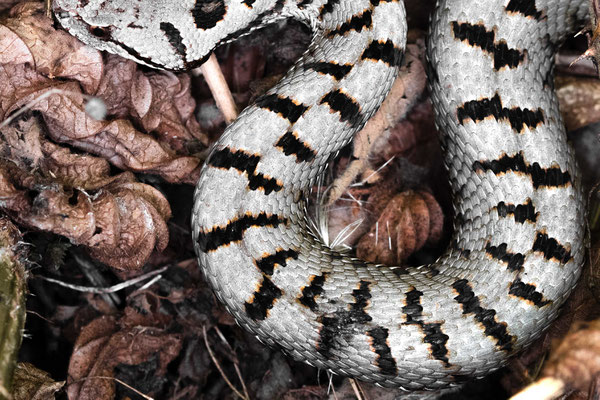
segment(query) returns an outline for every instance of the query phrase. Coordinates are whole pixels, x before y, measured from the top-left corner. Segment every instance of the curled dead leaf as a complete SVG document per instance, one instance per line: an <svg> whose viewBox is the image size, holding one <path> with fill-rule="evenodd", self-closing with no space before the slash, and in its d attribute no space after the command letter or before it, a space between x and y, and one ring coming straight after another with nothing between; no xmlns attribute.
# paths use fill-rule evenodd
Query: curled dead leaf
<svg viewBox="0 0 600 400"><path fill-rule="evenodd" d="M161 329L145 326L131 326L110 316L104 316L94 320L83 328L75 344L69 365L68 374L68 387L67 392L70 399L87 400L110 400L114 398L115 392L114 368L121 364L132 365L138 365L152 358L157 358L157 363L154 373L157 377L164 376L167 370L167 365L178 355L181 348L181 337L177 334L169 334ZM128 382L131 386L135 387L137 382Z"/></svg>
<svg viewBox="0 0 600 400"><path fill-rule="evenodd" d="M429 192L421 191L406 191L395 196L387 203L376 223L372 225L370 231L359 240L357 247L357 256L367 261L392 265L400 265L412 254L427 244L435 245L441 238L443 226L443 212L434 197Z"/></svg>
<svg viewBox="0 0 600 400"><path fill-rule="evenodd" d="M163 250L168 242L168 230L166 224L171 215L171 208L161 192L151 186L137 182L132 173L127 172L111 177L108 163L104 160L93 156L74 153L45 139L35 117L1 130L4 141L0 143L0 154L5 155L0 164L0 205L13 219L26 226L63 235L73 242L87 247L94 257L119 270L138 269L145 263L153 250Z"/></svg>

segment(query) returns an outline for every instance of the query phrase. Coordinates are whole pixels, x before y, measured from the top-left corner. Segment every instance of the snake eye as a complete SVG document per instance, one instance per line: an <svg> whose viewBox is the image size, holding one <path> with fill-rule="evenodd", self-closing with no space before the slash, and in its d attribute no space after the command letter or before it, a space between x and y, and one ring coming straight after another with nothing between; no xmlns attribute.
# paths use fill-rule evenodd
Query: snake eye
<svg viewBox="0 0 600 400"><path fill-rule="evenodd" d="M110 33L109 29L104 27L92 26L89 27L89 32L94 36L101 39L109 37Z"/></svg>

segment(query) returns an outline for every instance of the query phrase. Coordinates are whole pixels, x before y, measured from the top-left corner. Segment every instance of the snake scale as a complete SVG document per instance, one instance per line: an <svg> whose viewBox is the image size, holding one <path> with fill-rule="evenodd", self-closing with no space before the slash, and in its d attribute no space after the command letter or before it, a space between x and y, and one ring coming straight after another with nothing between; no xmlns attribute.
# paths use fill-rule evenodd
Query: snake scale
<svg viewBox="0 0 600 400"><path fill-rule="evenodd" d="M277 85L245 109L216 143L202 171L194 197L193 236L199 262L214 291L240 325L255 333L262 341L312 365L370 382L412 390L437 390L483 376L505 364L507 358L531 343L551 323L578 280L584 256L584 198L574 156L568 145L553 86L553 56L561 41L587 18L587 6L584 0L439 0L431 24L428 49L429 84L454 199L455 216L453 241L443 256L432 265L416 268L394 268L372 265L330 249L309 233L303 203L312 184L328 163L376 111L392 85L402 61L407 32L403 2L391 0L54 0L54 15L66 30L94 47L119 54L151 67L179 70L197 65L217 46L272 21L292 17L311 26L315 35L306 53Z"/></svg>

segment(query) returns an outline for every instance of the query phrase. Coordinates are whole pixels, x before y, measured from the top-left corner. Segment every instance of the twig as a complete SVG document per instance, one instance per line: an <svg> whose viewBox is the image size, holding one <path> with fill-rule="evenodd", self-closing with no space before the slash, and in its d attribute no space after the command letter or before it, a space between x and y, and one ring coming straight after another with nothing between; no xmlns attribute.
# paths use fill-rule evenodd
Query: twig
<svg viewBox="0 0 600 400"><path fill-rule="evenodd" d="M244 393L248 399L250 397L239 367L239 361L236 354L218 327L219 326L215 326L214 328L217 334L229 350L233 358L233 363L237 374L242 386Z"/></svg>
<svg viewBox="0 0 600 400"><path fill-rule="evenodd" d="M113 380L131 390L140 396L147 400L153 400L155 399L145 394L119 379L114 377L100 376L89 376L91 377L86 377L69 383L69 386L78 383L88 380L95 379L100 379Z"/></svg>
<svg viewBox="0 0 600 400"><path fill-rule="evenodd" d="M547 377L533 383L520 392L510 398L510 400L549 400L556 399L564 393L566 387L563 381L555 378Z"/></svg>
<svg viewBox="0 0 600 400"><path fill-rule="evenodd" d="M202 64L199 68L207 83L219 110L223 113L225 120L228 124L237 118L238 112L232 95L214 53L213 53L204 64Z"/></svg>
<svg viewBox="0 0 600 400"><path fill-rule="evenodd" d="M162 273L170 267L166 266L161 268L139 276L137 277L106 288L89 287L71 284L52 278L41 276L36 276L36 277L77 291L99 294L108 294L116 292L136 284L149 278ZM153 279L153 282L160 278L160 276Z"/></svg>
<svg viewBox="0 0 600 400"><path fill-rule="evenodd" d="M351 385L355 394L357 400L363 400L363 398L361 394L361 391L355 379L349 379Z"/></svg>
<svg viewBox="0 0 600 400"><path fill-rule="evenodd" d="M202 328L204 339L205 345L208 351L210 357L220 373L226 383L235 394L242 399L247 400L251 400L243 394L238 391L235 387L229 380L226 375L215 356L212 350L208 341L205 325Z"/></svg>

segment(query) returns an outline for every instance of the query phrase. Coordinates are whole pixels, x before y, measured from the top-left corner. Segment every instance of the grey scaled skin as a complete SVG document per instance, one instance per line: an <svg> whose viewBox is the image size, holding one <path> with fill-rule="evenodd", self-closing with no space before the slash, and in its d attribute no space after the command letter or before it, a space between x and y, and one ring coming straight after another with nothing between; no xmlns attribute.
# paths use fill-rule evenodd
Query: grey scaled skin
<svg viewBox="0 0 600 400"><path fill-rule="evenodd" d="M119 54L155 68L184 69L197 64L215 47L268 22L291 17L309 24L316 33L306 53L275 87L242 112L214 146L197 185L192 219L193 236L200 266L221 301L241 325L255 333L265 344L277 345L292 357L331 371L386 386L416 391L443 389L492 372L539 336L555 317L580 276L584 252L584 201L577 166L566 136L552 84L553 55L560 42L586 18L587 6L584 0L485 0L481 1L439 0L433 16L428 47L429 83L452 189L456 216L452 244L436 263L418 268L393 268L369 264L329 249L308 231L303 204L306 194L333 155L347 145L384 100L401 64L406 37L403 2L388 0L149 0L143 2L88 0L54 0L54 15L66 30L92 46Z"/></svg>

